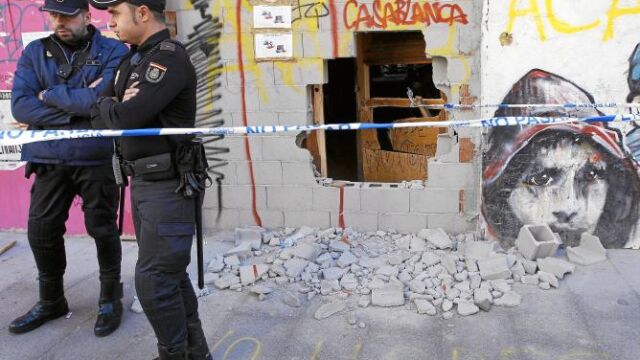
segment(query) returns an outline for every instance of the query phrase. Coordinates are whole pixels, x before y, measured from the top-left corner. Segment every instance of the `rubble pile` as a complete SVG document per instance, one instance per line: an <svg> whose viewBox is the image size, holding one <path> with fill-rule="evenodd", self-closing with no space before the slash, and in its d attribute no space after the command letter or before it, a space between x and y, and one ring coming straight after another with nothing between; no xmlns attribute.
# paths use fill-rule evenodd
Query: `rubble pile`
<svg viewBox="0 0 640 360"><path fill-rule="evenodd" d="M547 290L559 287L559 281L566 274L574 271L575 265L560 258L549 256L549 251L557 249L555 239L535 240L538 235L550 236L539 228L523 229L517 243L526 251L527 257L516 247L504 250L495 242L481 241L472 233L451 236L441 229L425 229L416 234L405 234L381 231L362 233L347 229L331 228L320 231L307 227L269 231L254 227L236 230L235 247L224 253L216 255L208 265L205 283L223 289L241 291L245 289L265 300L281 289L287 289L282 300L286 304L295 307L301 306L301 296L309 300L317 296L326 297L314 316L323 319L343 311L349 303L361 307L405 307L430 316L442 315L446 320L456 315L466 316L489 310L494 306L514 307L521 303L521 297L512 287L517 282ZM595 243L597 238L585 237L585 248L572 252L585 263L591 263L592 253L597 253L598 259L604 256ZM354 326L364 327L357 320L353 318ZM536 253L545 253L545 258L536 258Z"/></svg>

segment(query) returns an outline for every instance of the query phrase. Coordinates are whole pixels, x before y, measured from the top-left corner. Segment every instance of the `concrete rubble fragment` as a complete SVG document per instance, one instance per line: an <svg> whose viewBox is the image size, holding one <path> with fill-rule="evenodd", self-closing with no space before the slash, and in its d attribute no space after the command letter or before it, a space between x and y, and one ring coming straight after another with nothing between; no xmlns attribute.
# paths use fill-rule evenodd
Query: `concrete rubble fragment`
<svg viewBox="0 0 640 360"><path fill-rule="evenodd" d="M425 240L437 249L450 249L453 245L451 239L447 233L442 229L423 229L418 233L418 237Z"/></svg>
<svg viewBox="0 0 640 360"><path fill-rule="evenodd" d="M511 276L511 272L508 266L506 256L499 254L498 255L478 261L478 266L480 270L480 274L483 280L490 280L503 279L507 278Z"/></svg>
<svg viewBox="0 0 640 360"><path fill-rule="evenodd" d="M140 302L137 296L135 296L134 295L132 304L129 310L137 314L142 314L143 312L143 310Z"/></svg>
<svg viewBox="0 0 640 360"><path fill-rule="evenodd" d="M252 284L269 271L269 266L265 264L254 264L256 265L241 266L239 270L240 270L240 280L243 285L248 285Z"/></svg>
<svg viewBox="0 0 640 360"><path fill-rule="evenodd" d="M518 293L511 291L504 293L504 295L494 301L495 306L514 307L520 305L521 301L521 297Z"/></svg>
<svg viewBox="0 0 640 360"><path fill-rule="evenodd" d="M557 278L562 279L566 273L572 273L575 269L575 265L561 259L552 257L546 257L548 258L538 259L537 261L539 269L544 272L550 273L556 276Z"/></svg>
<svg viewBox="0 0 640 360"><path fill-rule="evenodd" d="M429 300L423 299L415 299L414 302L416 306L418 314L426 314L432 316L436 315L437 311L435 307Z"/></svg>
<svg viewBox="0 0 640 360"><path fill-rule="evenodd" d="M606 250L601 243L599 238L593 235L584 232L581 236L580 246L576 247L567 247L567 256L570 261L577 264L586 266L607 260Z"/></svg>
<svg viewBox="0 0 640 360"><path fill-rule="evenodd" d="M336 301L332 301L321 305L315 312L314 316L317 320L321 320L329 317L346 309L346 305L344 302Z"/></svg>
<svg viewBox="0 0 640 360"><path fill-rule="evenodd" d="M457 311L459 315L463 316L467 316L475 314L479 312L479 307L475 305L473 301L462 301L457 304Z"/></svg>
<svg viewBox="0 0 640 360"><path fill-rule="evenodd" d="M389 284L382 288L372 290L372 305L376 306L387 307L399 306L404 305L405 301L404 297L403 288L398 286L394 284Z"/></svg>

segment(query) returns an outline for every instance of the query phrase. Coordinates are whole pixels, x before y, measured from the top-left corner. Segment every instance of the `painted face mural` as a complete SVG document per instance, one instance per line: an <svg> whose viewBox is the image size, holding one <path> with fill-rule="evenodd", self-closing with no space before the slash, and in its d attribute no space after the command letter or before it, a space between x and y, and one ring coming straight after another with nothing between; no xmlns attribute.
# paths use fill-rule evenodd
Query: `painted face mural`
<svg viewBox="0 0 640 360"><path fill-rule="evenodd" d="M621 132L599 123L585 124L560 124L549 126L509 127L493 129L489 135L489 146L484 158L483 183L483 213L489 232L506 247L512 246L523 224L548 224L567 246L578 246L581 234L585 232L599 236L604 246L610 248L622 248L634 233L639 219L640 182L636 164L630 155L623 150ZM503 100L505 104L533 104L594 103L592 96L572 82L556 75L537 69L529 72L515 84ZM595 109L566 109L549 107L529 109L519 108L498 110L494 116L573 116L578 117L595 116L601 114Z"/></svg>

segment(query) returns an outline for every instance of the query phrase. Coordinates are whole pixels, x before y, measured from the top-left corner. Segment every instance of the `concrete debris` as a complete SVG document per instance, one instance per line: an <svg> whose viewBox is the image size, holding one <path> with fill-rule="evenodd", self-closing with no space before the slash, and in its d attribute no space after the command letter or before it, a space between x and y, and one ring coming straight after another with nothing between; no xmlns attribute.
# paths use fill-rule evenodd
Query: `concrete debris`
<svg viewBox="0 0 640 360"><path fill-rule="evenodd" d="M416 305L417 311L420 314L426 314L432 316L436 315L437 311L435 307L429 300L423 299L416 299L415 298L414 303Z"/></svg>
<svg viewBox="0 0 640 360"><path fill-rule="evenodd" d="M139 300L136 295L133 298L133 302L129 310L137 314L141 314L143 313L143 309Z"/></svg>
<svg viewBox="0 0 640 360"><path fill-rule="evenodd" d="M418 237L422 239L426 240L433 246L437 249L448 249L452 248L453 244L448 234L442 229L423 229L418 233Z"/></svg>
<svg viewBox="0 0 640 360"><path fill-rule="evenodd" d="M336 263L339 267L344 268L349 266L356 262L357 262L358 259L350 252L349 251L345 251L336 262Z"/></svg>
<svg viewBox="0 0 640 360"><path fill-rule="evenodd" d="M557 277L553 274L542 271L538 271L538 275L541 282L546 283L547 283L555 288L559 288L559 281Z"/></svg>
<svg viewBox="0 0 640 360"><path fill-rule="evenodd" d="M227 273L223 275L218 279L214 281L214 285L219 289L223 289L228 288L233 285L240 284L240 279L239 277L235 275L230 273Z"/></svg>
<svg viewBox="0 0 640 360"><path fill-rule="evenodd" d="M567 256L570 261L577 264L586 266L607 260L606 250L602 245L599 238L593 235L584 232L581 236L580 246L576 247L567 247Z"/></svg>
<svg viewBox="0 0 640 360"><path fill-rule="evenodd" d="M475 305L473 301L462 301L457 304L457 311L459 315L463 316L467 316L475 314L479 312L479 307Z"/></svg>
<svg viewBox="0 0 640 360"><path fill-rule="evenodd" d="M534 260L555 255L558 248L561 243L552 231L548 225L524 225L521 229L515 243L516 247L525 258L529 260Z"/></svg>
<svg viewBox="0 0 640 360"><path fill-rule="evenodd" d="M530 260L516 247L504 250L495 242L483 241L481 237L470 233L450 236L441 229L425 229L416 234L401 234L393 231L359 232L349 229L332 228L317 231L313 228L266 230L256 227L236 229L236 247L226 252L213 256L208 264L205 282L218 288L255 293L261 301L278 288L283 303L296 308L318 296L331 301L317 309L315 316L320 319L344 310L376 306L415 309L421 314L435 315L440 312L445 319L476 314L481 310L490 311L493 306L518 306L523 299L514 291L522 284L535 285L545 290L559 287L559 279L567 272L574 271L574 265L560 259L549 257ZM603 255L603 250L597 238L584 235L580 247L572 248L570 256L586 258L581 252L583 248ZM359 320L350 313L347 317L349 324L357 328ZM536 228L529 226L526 234L539 237Z"/></svg>
<svg viewBox="0 0 640 360"><path fill-rule="evenodd" d="M507 262L506 255L500 255L496 255L490 258L484 259L478 261L478 266L480 270L480 274L483 280L488 280L505 279L511 277L511 272L509 269Z"/></svg>
<svg viewBox="0 0 640 360"><path fill-rule="evenodd" d="M300 258L293 258L288 260L284 263L284 267L286 270L286 275L290 277L297 278L305 269L309 263L307 260Z"/></svg>
<svg viewBox="0 0 640 360"><path fill-rule="evenodd" d="M575 265L568 262L559 258L547 257L548 258L538 259L537 262L539 269L544 272L550 273L556 276L557 278L562 279L566 273L572 273L575 269Z"/></svg>
<svg viewBox="0 0 640 360"><path fill-rule="evenodd" d="M518 293L511 291L504 293L504 295L494 301L495 306L514 307L520 305L521 301L521 297Z"/></svg>
<svg viewBox="0 0 640 360"><path fill-rule="evenodd" d="M404 305L405 301L404 297L403 288L393 284L389 284L382 288L372 290L372 305L377 306L388 307L399 306Z"/></svg>
<svg viewBox="0 0 640 360"><path fill-rule="evenodd" d="M223 270L225 265L223 256L219 255L215 255L211 261L210 260L209 264L207 268L207 271L213 273L217 273Z"/></svg>
<svg viewBox="0 0 640 360"><path fill-rule="evenodd" d="M265 295L270 293L273 292L273 289L267 286L261 285L255 285L250 288L250 290L251 292L259 295Z"/></svg>
<svg viewBox="0 0 640 360"><path fill-rule="evenodd" d="M465 243L464 249L464 253L466 258L472 260L479 260L489 258L494 252L495 242L481 241L474 241Z"/></svg>
<svg viewBox="0 0 640 360"><path fill-rule="evenodd" d="M358 326L360 329L364 329L366 328L366 324L364 322L360 322L358 325Z"/></svg>
<svg viewBox="0 0 640 360"><path fill-rule="evenodd" d="M257 265L241 266L240 269L240 278L242 285L248 285L252 284L262 277L265 274L269 271L269 266L265 264L255 264Z"/></svg>
<svg viewBox="0 0 640 360"><path fill-rule="evenodd" d="M318 320L322 320L342 311L346 308L346 303L339 301L331 301L320 306L316 311L314 317Z"/></svg>

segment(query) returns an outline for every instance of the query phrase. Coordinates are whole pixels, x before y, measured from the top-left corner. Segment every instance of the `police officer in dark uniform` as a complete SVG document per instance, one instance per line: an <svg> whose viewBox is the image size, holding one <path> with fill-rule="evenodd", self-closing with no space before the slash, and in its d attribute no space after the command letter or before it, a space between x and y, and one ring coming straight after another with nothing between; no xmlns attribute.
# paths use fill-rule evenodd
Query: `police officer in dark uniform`
<svg viewBox="0 0 640 360"><path fill-rule="evenodd" d="M186 196L184 179L193 180L194 164L204 161L201 147L190 147L192 136L155 136L151 137L124 137L118 141L125 175L131 176L132 188L132 205L139 253L135 274L136 291L144 311L157 337L160 359L211 359L199 317L197 299L186 269L190 261L190 252L195 231L195 204L201 205L203 190L196 199ZM196 74L185 48L178 42L171 40L169 32L164 23L165 0L90 0L92 5L101 9L107 8L111 16L109 25L121 40L132 45L131 50L120 65L112 87L99 98L92 111L93 128L125 129L148 128L187 128L195 126L196 101Z"/></svg>
<svg viewBox="0 0 640 360"><path fill-rule="evenodd" d="M66 258L64 242L65 225L74 197L78 194L82 199L85 224L88 233L96 242L101 284L98 316L94 329L95 336L107 336L118 328L122 314L121 245L116 221L119 193L110 165L114 144L108 139L75 139L28 144L23 146L22 160L27 161L26 176L36 175L31 192L28 225L28 238L38 270L40 300L33 308L10 324L9 331L13 333L23 333L33 330L48 321L65 315L70 311L64 295L63 278L66 266ZM87 0L45 0L42 11L48 12L53 35L33 41L24 50L17 65L12 92L12 112L16 120L29 126L33 130L86 129L90 127L90 110L98 97L112 80L119 62L127 52L127 47L116 40L104 37L92 24Z"/></svg>

